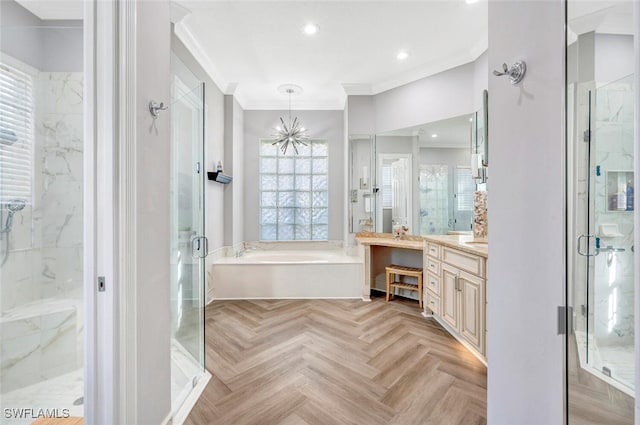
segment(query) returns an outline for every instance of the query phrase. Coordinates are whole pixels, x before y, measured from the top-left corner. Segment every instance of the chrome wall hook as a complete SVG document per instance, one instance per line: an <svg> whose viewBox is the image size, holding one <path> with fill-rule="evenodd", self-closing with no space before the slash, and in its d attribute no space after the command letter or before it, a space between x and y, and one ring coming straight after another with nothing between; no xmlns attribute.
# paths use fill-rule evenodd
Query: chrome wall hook
<svg viewBox="0 0 640 425"><path fill-rule="evenodd" d="M154 118L159 116L160 112L169 109L166 105L165 107L163 102L157 103L157 102L153 100L149 102L149 109L150 113Z"/></svg>
<svg viewBox="0 0 640 425"><path fill-rule="evenodd" d="M506 63L503 63L503 68L502 72L496 70L492 71L495 76L502 76L507 75L512 85L515 85L522 81L525 75L526 71L526 65L525 61L517 61L509 68Z"/></svg>

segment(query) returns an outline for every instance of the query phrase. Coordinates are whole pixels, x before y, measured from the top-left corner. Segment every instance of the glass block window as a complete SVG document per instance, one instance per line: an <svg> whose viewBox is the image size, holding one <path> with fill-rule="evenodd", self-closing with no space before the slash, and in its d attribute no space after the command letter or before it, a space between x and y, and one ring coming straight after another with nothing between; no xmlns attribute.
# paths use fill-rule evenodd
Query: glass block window
<svg viewBox="0 0 640 425"><path fill-rule="evenodd" d="M285 156L277 145L272 145L273 140L264 139L260 141L259 169L260 207L260 240L328 240L328 146L326 140L310 140L307 147L303 146L298 148L299 155L293 155L291 148Z"/></svg>

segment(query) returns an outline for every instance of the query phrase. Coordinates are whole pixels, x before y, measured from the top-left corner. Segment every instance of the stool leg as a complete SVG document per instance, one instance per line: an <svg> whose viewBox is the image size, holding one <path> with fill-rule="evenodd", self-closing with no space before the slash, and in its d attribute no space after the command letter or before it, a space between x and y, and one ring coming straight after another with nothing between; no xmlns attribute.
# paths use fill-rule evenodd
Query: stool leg
<svg viewBox="0 0 640 425"><path fill-rule="evenodd" d="M419 277L418 275L418 282L419 302L419 306L422 310L423 304L423 279L421 274Z"/></svg>
<svg viewBox="0 0 640 425"><path fill-rule="evenodd" d="M390 284L390 273L387 269L386 274L386 302L390 301L389 300Z"/></svg>

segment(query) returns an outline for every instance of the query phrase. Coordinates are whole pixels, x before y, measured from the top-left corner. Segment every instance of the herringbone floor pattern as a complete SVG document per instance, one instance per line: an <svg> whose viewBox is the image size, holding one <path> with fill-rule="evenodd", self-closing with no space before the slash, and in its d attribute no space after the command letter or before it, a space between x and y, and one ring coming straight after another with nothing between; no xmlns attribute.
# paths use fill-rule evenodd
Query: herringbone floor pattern
<svg viewBox="0 0 640 425"><path fill-rule="evenodd" d="M245 424L320 425L346 424L363 425L390 424L469 425L486 423L486 368L433 320L421 317L416 303L386 302L379 298L370 303L354 300L311 300L233 301L215 302L206 310L206 362L213 377L186 421L186 425L241 425Z"/></svg>

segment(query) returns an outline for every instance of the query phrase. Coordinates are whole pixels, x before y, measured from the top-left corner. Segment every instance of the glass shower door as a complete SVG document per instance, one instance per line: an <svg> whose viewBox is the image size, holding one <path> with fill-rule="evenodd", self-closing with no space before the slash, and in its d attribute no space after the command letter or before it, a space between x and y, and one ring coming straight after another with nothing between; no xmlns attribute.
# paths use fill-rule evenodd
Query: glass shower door
<svg viewBox="0 0 640 425"><path fill-rule="evenodd" d="M204 260L207 254L207 240L204 236L204 85L200 83L193 87L188 87L176 74L172 88L173 96L171 106L171 144L172 148L171 191L171 299L172 324L171 337L172 410L176 414L204 372L204 305L205 301L204 286Z"/></svg>
<svg viewBox="0 0 640 425"><path fill-rule="evenodd" d="M635 392L634 303L634 186L633 80L630 76L611 83L598 85L593 82L571 86L568 98L575 101L575 135L571 135L572 121L569 126L575 166L573 188L575 208L571 222L576 235L574 251L569 257L572 266L570 296L574 309L574 332L568 336L568 423L611 423L632 424Z"/></svg>

